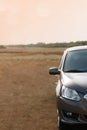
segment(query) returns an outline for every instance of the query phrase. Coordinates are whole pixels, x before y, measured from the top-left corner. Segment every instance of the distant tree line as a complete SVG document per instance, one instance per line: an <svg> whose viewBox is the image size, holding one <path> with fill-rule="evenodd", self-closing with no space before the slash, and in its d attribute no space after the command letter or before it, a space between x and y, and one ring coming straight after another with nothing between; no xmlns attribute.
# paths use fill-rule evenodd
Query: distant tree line
<svg viewBox="0 0 87 130"><path fill-rule="evenodd" d="M68 42L64 43L58 43L60 42L52 43L46 43L40 42L36 44L29 44L26 46L33 47L38 47L51 48L55 48L59 47L57 48L64 47L66 48L67 47L79 46L83 45L87 45L87 41L75 41L77 42L72 42L66 43Z"/></svg>
<svg viewBox="0 0 87 130"><path fill-rule="evenodd" d="M32 44L22 45L18 44L20 45L7 45L10 47L24 47L22 48L27 47L35 47L48 48L64 48L76 46L87 45L87 41L80 41L72 42L74 41L70 42L66 42L62 43L64 42L59 43L59 42L54 43L50 43L38 42L37 44L33 44L32 42ZM7 46L1 45L0 44L0 49L3 48L5 48Z"/></svg>
<svg viewBox="0 0 87 130"><path fill-rule="evenodd" d="M3 45L0 45L0 49L2 49L7 48Z"/></svg>

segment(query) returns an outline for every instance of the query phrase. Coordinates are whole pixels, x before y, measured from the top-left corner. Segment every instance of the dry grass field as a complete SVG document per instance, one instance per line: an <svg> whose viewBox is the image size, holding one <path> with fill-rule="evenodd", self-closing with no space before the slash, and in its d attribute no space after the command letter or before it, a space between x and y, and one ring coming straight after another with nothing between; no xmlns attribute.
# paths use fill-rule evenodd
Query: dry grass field
<svg viewBox="0 0 87 130"><path fill-rule="evenodd" d="M6 49L0 50L0 130L57 130L56 109L56 104L55 89L56 85L55 84L56 80L57 80L55 76L50 76L48 72L50 66L58 66L63 50L61 49L27 49L29 48L22 49L12 48L8 48Z"/></svg>
<svg viewBox="0 0 87 130"><path fill-rule="evenodd" d="M0 52L0 130L56 130L57 128L56 115L56 110L55 89L55 83L56 79L55 77L51 77L48 72L50 66L54 66L58 65L61 53L63 52L59 51L59 55L57 54L59 50L47 49L26 49L28 48L22 49L12 48L8 48L6 49L1 49Z"/></svg>

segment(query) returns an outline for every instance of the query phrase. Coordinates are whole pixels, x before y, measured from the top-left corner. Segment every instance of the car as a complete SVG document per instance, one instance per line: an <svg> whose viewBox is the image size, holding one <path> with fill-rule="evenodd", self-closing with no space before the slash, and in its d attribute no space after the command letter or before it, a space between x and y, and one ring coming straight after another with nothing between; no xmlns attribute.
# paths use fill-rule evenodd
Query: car
<svg viewBox="0 0 87 130"><path fill-rule="evenodd" d="M58 130L64 130L69 127L67 126L78 125L87 125L87 46L76 46L68 48L64 51L64 52L61 58L61 61L59 67L53 67L49 68L49 74L52 75L56 75L58 76L58 80L56 88L56 92L57 106L57 112L58 126Z"/></svg>

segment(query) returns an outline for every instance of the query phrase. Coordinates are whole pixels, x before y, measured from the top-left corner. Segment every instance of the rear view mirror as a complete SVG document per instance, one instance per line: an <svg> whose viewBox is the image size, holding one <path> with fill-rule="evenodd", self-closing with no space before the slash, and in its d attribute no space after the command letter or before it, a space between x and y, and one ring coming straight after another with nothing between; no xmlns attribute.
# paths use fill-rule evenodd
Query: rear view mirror
<svg viewBox="0 0 87 130"><path fill-rule="evenodd" d="M49 74L52 75L59 75L60 73L60 69L59 71L57 67L51 67L49 70Z"/></svg>

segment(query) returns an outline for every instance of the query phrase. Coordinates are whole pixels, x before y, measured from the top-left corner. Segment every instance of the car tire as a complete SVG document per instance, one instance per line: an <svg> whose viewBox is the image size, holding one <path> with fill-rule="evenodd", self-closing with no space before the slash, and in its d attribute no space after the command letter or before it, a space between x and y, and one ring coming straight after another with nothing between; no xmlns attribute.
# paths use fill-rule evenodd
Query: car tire
<svg viewBox="0 0 87 130"><path fill-rule="evenodd" d="M65 124L61 121L59 115L58 118L58 130L66 130L66 124Z"/></svg>

